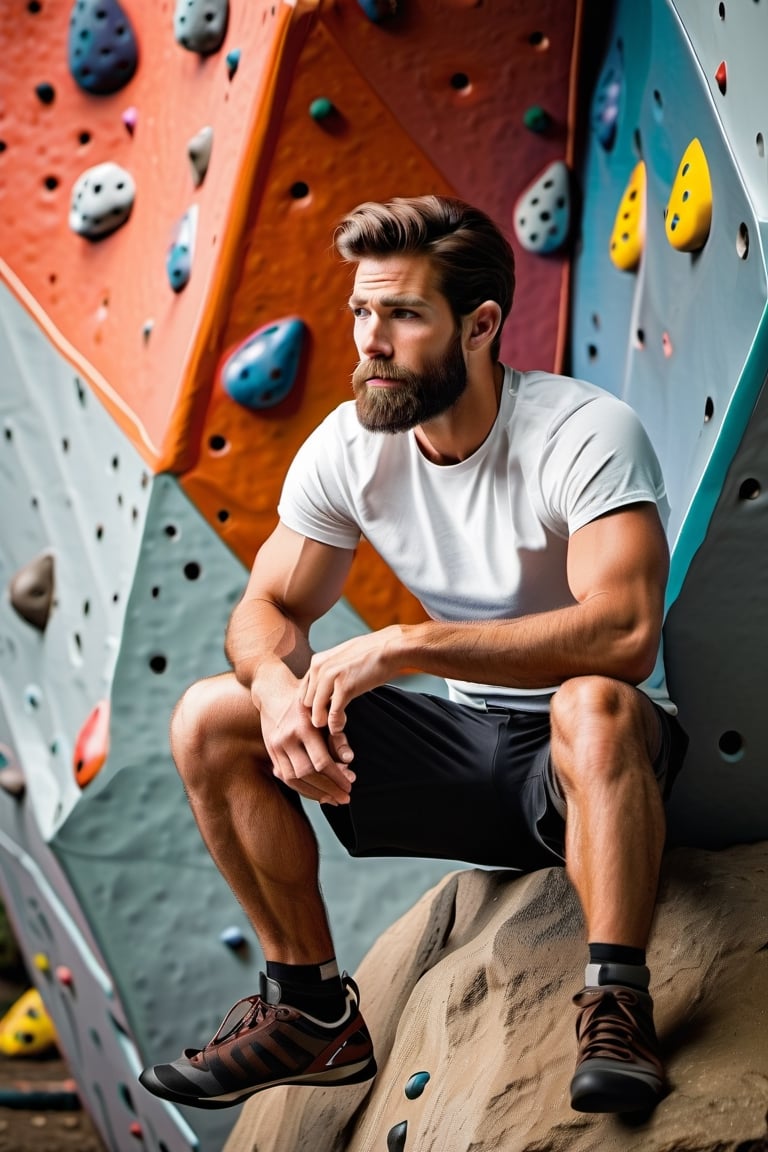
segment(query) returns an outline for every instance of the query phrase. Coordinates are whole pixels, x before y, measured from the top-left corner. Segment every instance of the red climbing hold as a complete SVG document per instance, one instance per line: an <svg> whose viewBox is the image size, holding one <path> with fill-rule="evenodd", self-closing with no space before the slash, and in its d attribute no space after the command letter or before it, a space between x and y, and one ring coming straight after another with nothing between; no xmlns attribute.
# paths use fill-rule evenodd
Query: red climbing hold
<svg viewBox="0 0 768 1152"><path fill-rule="evenodd" d="M105 700L97 704L83 725L77 738L73 759L75 780L82 789L97 775L106 760L109 750L109 701Z"/></svg>
<svg viewBox="0 0 768 1152"><path fill-rule="evenodd" d="M715 76L721 94L725 95L727 83L727 67L725 61L722 61L718 67Z"/></svg>

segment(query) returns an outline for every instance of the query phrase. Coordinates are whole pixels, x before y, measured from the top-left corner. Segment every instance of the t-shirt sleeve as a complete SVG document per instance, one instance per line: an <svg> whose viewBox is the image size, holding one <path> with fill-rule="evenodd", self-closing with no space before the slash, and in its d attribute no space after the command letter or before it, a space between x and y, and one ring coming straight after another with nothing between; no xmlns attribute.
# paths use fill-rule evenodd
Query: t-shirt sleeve
<svg viewBox="0 0 768 1152"><path fill-rule="evenodd" d="M335 547L354 549L358 545L361 534L353 515L344 468L344 461L332 424L327 419L307 439L294 457L286 476L278 505L278 512L281 522L294 531L309 538Z"/></svg>
<svg viewBox="0 0 768 1152"><path fill-rule="evenodd" d="M586 402L549 428L540 460L539 473L540 490L545 512L551 528L560 535L569 535L601 515L633 503L648 501L656 503L665 523L668 511L661 468L647 434L635 412L621 400L607 395Z"/></svg>

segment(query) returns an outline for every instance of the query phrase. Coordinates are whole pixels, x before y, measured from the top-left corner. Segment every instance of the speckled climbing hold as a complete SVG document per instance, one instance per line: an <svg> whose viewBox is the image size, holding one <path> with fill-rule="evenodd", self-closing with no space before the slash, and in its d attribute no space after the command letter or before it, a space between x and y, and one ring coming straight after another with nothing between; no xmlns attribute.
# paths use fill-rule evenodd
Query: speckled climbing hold
<svg viewBox="0 0 768 1152"><path fill-rule="evenodd" d="M715 74L715 79L721 94L725 95L727 86L727 66L725 61L723 60L718 67Z"/></svg>
<svg viewBox="0 0 768 1152"><path fill-rule="evenodd" d="M42 82L35 86L35 92L40 102L46 105L50 105L54 102L56 93L54 88L50 83Z"/></svg>
<svg viewBox="0 0 768 1152"><path fill-rule="evenodd" d="M393 16L397 13L397 0L358 0L359 5L369 20L375 23L379 22Z"/></svg>
<svg viewBox="0 0 768 1152"><path fill-rule="evenodd" d="M312 101L309 106L309 116L316 122L322 122L335 114L336 110L332 101L325 97L319 97Z"/></svg>
<svg viewBox="0 0 768 1152"><path fill-rule="evenodd" d="M228 0L177 0L174 16L174 35L176 40L183 48L201 55L209 55L219 50L225 37L228 22L229 10Z"/></svg>
<svg viewBox="0 0 768 1152"><path fill-rule="evenodd" d="M80 788L84 788L92 781L102 768L107 758L109 750L109 729L110 709L109 700L103 700L96 705L84 723L76 740L73 757L73 764L75 779Z"/></svg>
<svg viewBox="0 0 768 1152"><path fill-rule="evenodd" d="M691 252L703 247L709 235L712 213L712 186L706 157L699 139L695 137L688 146L683 156L671 190L666 210L665 223L666 236L671 246L680 251Z"/></svg>
<svg viewBox="0 0 768 1152"><path fill-rule="evenodd" d="M606 58L597 83L592 105L590 121L593 130L601 146L609 151L614 145L624 84L624 69L621 42L617 41L612 47Z"/></svg>
<svg viewBox="0 0 768 1152"><path fill-rule="evenodd" d="M53 602L54 586L54 561L51 553L43 553L18 570L9 583L9 597L11 605L17 614L30 625L41 632L45 631Z"/></svg>
<svg viewBox="0 0 768 1152"><path fill-rule="evenodd" d="M70 71L77 84L89 94L106 95L122 89L134 76L138 62L138 46L130 18L117 0L76 0L71 10L68 45L68 62Z"/></svg>
<svg viewBox="0 0 768 1152"><path fill-rule="evenodd" d="M135 198L135 184L129 172L112 162L106 162L88 169L80 175L73 188L69 216L70 229L91 240L103 238L122 226L129 218Z"/></svg>
<svg viewBox="0 0 768 1152"><path fill-rule="evenodd" d="M430 1078L430 1074L426 1071L420 1071L412 1075L407 1082L404 1091L406 1096L410 1101L421 1096Z"/></svg>
<svg viewBox="0 0 768 1152"><path fill-rule="evenodd" d="M210 161L213 139L213 128L207 125L189 139L187 146L187 152L191 168L193 181L196 187L201 185L206 175Z"/></svg>
<svg viewBox="0 0 768 1152"><path fill-rule="evenodd" d="M166 259L166 269L170 285L174 292L180 292L188 283L191 273L195 247L198 211L197 205L192 205L177 224L174 237Z"/></svg>
<svg viewBox="0 0 768 1152"><path fill-rule="evenodd" d="M239 926L234 925L226 928L218 935L221 942L234 951L241 949L247 944L246 938Z"/></svg>
<svg viewBox="0 0 768 1152"><path fill-rule="evenodd" d="M639 263L645 244L646 214L646 169L644 161L640 161L633 170L621 201L615 220L610 242L610 257L614 265L622 271L633 271Z"/></svg>
<svg viewBox="0 0 768 1152"><path fill-rule="evenodd" d="M307 327L298 317L288 317L272 323L252 333L226 360L221 371L222 383L227 393L238 403L250 409L261 409L271 407L281 402L289 393L295 381L301 357Z"/></svg>
<svg viewBox="0 0 768 1152"><path fill-rule="evenodd" d="M529 130L537 134L543 134L551 127L552 121L550 115L540 105L534 105L525 110L523 119L525 127Z"/></svg>
<svg viewBox="0 0 768 1152"><path fill-rule="evenodd" d="M570 193L568 168L563 161L554 161L522 194L515 205L514 220L516 236L522 247L531 252L542 254L554 252L563 245L567 238L570 222Z"/></svg>
<svg viewBox="0 0 768 1152"><path fill-rule="evenodd" d="M130 135L134 134L138 120L138 110L132 106L125 109L121 118L126 128Z"/></svg>
<svg viewBox="0 0 768 1152"><path fill-rule="evenodd" d="M404 1152L407 1132L407 1121L402 1121L391 1128L387 1135L387 1148L388 1152Z"/></svg>
<svg viewBox="0 0 768 1152"><path fill-rule="evenodd" d="M239 66L241 55L240 49L232 49L226 56L226 62L229 78L231 81L237 71Z"/></svg>

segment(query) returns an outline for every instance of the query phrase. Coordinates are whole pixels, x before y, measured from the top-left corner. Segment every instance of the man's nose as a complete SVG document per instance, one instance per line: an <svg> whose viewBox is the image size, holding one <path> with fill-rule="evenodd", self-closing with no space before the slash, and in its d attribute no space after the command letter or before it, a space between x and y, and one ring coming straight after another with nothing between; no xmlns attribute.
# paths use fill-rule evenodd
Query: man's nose
<svg viewBox="0 0 768 1152"><path fill-rule="evenodd" d="M375 316L370 316L360 331L358 347L361 356L367 359L386 359L392 357L393 349L385 324Z"/></svg>

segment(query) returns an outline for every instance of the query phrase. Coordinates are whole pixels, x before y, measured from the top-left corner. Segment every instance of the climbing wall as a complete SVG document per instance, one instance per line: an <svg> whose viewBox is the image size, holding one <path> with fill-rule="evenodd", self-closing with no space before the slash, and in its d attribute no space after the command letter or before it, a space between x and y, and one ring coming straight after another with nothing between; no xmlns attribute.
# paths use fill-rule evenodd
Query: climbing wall
<svg viewBox="0 0 768 1152"><path fill-rule="evenodd" d="M566 351L581 5L445 1L402 4L194 0L30 0L0 7L0 366L0 483L4 527L0 548L0 881L3 899L87 1106L110 1149L218 1152L234 1116L167 1107L135 1084L138 1068L210 1036L233 999L252 992L262 955L241 911L206 855L170 759L166 732L174 703L192 679L225 669L222 634L255 551L273 525L281 478L299 442L334 405L347 398L354 353L345 307L351 275L329 252L334 222L359 201L434 191L466 197L490 212L507 230L517 251L520 294L505 340L506 355L522 367L560 367ZM321 877L343 963L353 969L378 934L451 866L430 861L348 861L320 819ZM372 553L362 550L344 598L312 631L318 648L390 620L419 618L421 611Z"/></svg>
<svg viewBox="0 0 768 1152"><path fill-rule="evenodd" d="M766 622L760 573L767 529L762 457L766 416L763 387L768 367L765 236L768 207L768 164L765 153L767 81L760 57L768 36L768 5L758 2L617 3L612 24L603 30L604 52L589 107L581 243L574 265L572 370L625 398L641 415L660 455L672 506L670 537L673 548L665 634L668 680L691 740L687 769L677 786L671 809L672 835L687 842L715 846L765 837L768 783L760 698L766 668L762 636Z"/></svg>

